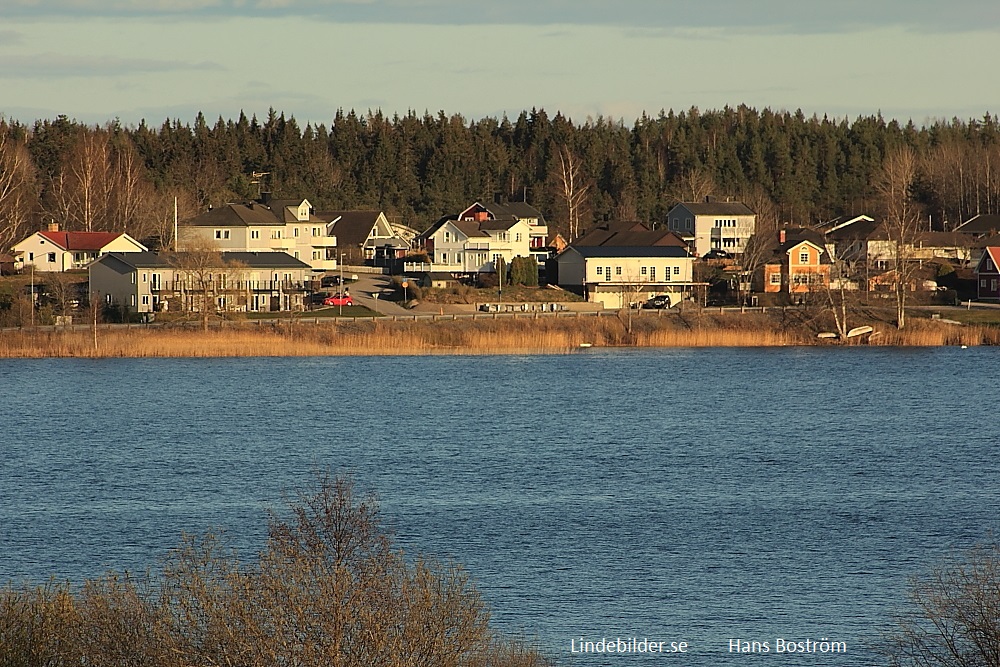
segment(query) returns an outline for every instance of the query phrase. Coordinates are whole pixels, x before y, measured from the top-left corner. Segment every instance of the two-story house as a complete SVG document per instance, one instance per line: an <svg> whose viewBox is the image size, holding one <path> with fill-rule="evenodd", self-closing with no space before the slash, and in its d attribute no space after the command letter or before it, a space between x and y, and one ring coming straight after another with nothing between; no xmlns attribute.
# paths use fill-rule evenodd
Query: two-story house
<svg viewBox="0 0 1000 667"><path fill-rule="evenodd" d="M205 306L217 311L286 311L303 309L313 270L309 265L285 253L267 250L262 252L245 252L237 251L214 253L201 251L170 253L149 252L127 253L108 253L89 265L90 293L109 305L123 307L135 313L146 313L164 310L199 311Z"/></svg>
<svg viewBox="0 0 1000 667"><path fill-rule="evenodd" d="M426 252L431 264L425 270L467 274L494 272L499 258L508 264L516 257L530 257L543 263L549 252L546 242L547 228L540 213L533 207L521 201L507 204L474 204L456 216L447 216L439 220L414 240L415 245Z"/></svg>
<svg viewBox="0 0 1000 667"><path fill-rule="evenodd" d="M732 254L742 254L749 238L756 230L756 214L742 202L720 202L708 197L705 202L686 202L675 205L667 214L667 228L688 241L692 252L699 257L703 257L712 250L722 250Z"/></svg>
<svg viewBox="0 0 1000 667"><path fill-rule="evenodd" d="M410 247L409 241L400 236L382 211L321 211L316 214L319 219L326 220L329 237L336 237L338 252L346 264L362 264L371 260L378 265L383 261L401 258Z"/></svg>
<svg viewBox="0 0 1000 667"><path fill-rule="evenodd" d="M556 281L564 289L583 293L589 301L601 303L607 308L620 308L641 303L656 296L667 296L672 304L678 304L693 287L693 258L688 251L686 242L676 234L665 229L653 230L638 222L608 222L593 228L559 254L554 260Z"/></svg>
<svg viewBox="0 0 1000 667"><path fill-rule="evenodd" d="M978 288L977 292L979 300L995 301L1000 300L1000 246L986 246L976 266L976 275Z"/></svg>
<svg viewBox="0 0 1000 667"><path fill-rule="evenodd" d="M285 252L309 265L315 271L329 271L337 268L337 237L329 235L328 222L316 216L313 207L307 199L279 200L266 195L259 200L245 203L232 203L211 209L181 224L178 230L178 250L209 246L224 252Z"/></svg>
<svg viewBox="0 0 1000 667"><path fill-rule="evenodd" d="M524 239L527 243L528 254L521 254L519 245L517 256L529 256L535 258L538 264L543 265L549 256L547 223L539 210L523 201L506 201L498 194L491 203L476 202L460 213L456 218L461 221L492 221L496 223L513 222L523 222L527 227L527 233ZM522 239L515 239L515 243L520 243Z"/></svg>
<svg viewBox="0 0 1000 667"><path fill-rule="evenodd" d="M69 231L59 231L57 224L51 224L47 230L34 233L13 247L15 270L21 270L30 265L37 271L48 272L61 272L84 268L93 260L109 252L138 252L147 251L146 247L125 233Z"/></svg>
<svg viewBox="0 0 1000 667"><path fill-rule="evenodd" d="M760 291L768 293L802 294L826 289L830 283L831 261L825 247L822 234L813 230L797 228L779 230L771 257L765 263L757 286Z"/></svg>

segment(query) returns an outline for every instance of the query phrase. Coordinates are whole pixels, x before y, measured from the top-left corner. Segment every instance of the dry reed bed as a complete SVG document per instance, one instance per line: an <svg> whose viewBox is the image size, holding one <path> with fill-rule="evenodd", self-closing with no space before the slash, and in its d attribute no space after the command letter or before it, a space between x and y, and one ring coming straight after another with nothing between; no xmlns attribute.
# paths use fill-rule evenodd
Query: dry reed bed
<svg viewBox="0 0 1000 667"><path fill-rule="evenodd" d="M92 332L32 332L20 331L0 333L0 358L88 357L93 358L140 357L230 357L376 355L483 354L568 353L588 344L594 347L754 347L816 344L814 334L799 328L783 329L765 318L718 321L709 317L688 321L678 318L637 318L629 325L626 319L613 317L560 319L411 322L333 322L316 325L277 323L269 327L235 327L222 330L160 329L99 330L96 349ZM1000 345L1000 329L977 326L964 327L921 321L902 331L880 326L881 334L871 340L872 344L901 346Z"/></svg>

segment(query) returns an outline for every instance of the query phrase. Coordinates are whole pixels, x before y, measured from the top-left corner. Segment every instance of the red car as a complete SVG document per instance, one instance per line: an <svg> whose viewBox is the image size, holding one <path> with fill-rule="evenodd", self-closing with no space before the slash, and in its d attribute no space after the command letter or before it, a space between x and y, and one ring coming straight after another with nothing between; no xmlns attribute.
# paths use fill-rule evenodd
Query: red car
<svg viewBox="0 0 1000 667"><path fill-rule="evenodd" d="M323 304L325 306L353 306L353 299L348 295L343 295L338 293L324 299Z"/></svg>

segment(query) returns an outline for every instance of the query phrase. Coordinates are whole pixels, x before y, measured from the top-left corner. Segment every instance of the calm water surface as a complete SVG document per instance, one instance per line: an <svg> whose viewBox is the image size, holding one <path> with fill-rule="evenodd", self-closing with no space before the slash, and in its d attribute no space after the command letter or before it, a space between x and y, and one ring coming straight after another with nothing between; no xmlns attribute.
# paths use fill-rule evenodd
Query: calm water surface
<svg viewBox="0 0 1000 667"><path fill-rule="evenodd" d="M349 471L380 494L385 516L406 548L460 561L471 571L491 604L497 626L532 637L561 664L726 664L753 659L728 653L728 640L831 639L848 643L848 654L820 659L830 665L873 665L871 649L904 596L906 579L999 529L998 444L984 417L982 397L992 395L993 349L947 350L832 349L591 351L567 356L503 357L0 361L0 580L68 578L76 582L109 569L152 568L183 532L222 527L245 554L262 546L265 508L278 505L283 492L306 486L317 466ZM622 636L690 643L686 657L593 656L570 653L570 642ZM770 655L762 662L818 660Z"/></svg>

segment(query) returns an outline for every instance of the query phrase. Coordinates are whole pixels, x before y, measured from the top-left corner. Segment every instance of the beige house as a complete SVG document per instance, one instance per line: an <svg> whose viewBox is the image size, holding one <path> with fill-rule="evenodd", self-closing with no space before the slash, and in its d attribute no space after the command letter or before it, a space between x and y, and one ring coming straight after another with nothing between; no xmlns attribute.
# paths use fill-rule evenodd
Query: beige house
<svg viewBox="0 0 1000 667"><path fill-rule="evenodd" d="M621 308L638 305L658 295L669 295L671 304L676 305L693 288L693 258L685 248L674 245L652 246L583 246L569 245L555 260L558 267L558 284L565 289L578 292L582 290L588 301L603 304L605 308Z"/></svg>
<svg viewBox="0 0 1000 667"><path fill-rule="evenodd" d="M201 311L204 306L217 311L258 312L304 310L304 297L311 288L312 267L284 252L162 253L148 252L136 253L108 253L89 265L90 293L110 305L125 308L134 313L145 313L163 311Z"/></svg>
<svg viewBox="0 0 1000 667"><path fill-rule="evenodd" d="M337 238L329 234L328 222L315 215L312 205L307 199L279 200L265 195L261 200L247 203L231 204L209 210L181 224L178 229L178 250L184 250L209 245L223 252L285 252L309 265L315 271L329 271L337 268Z"/></svg>
<svg viewBox="0 0 1000 667"><path fill-rule="evenodd" d="M721 202L710 200L699 203L680 203L673 207L667 215L667 225L669 230L675 232L688 242L693 253L702 258L712 250L724 251L733 254L743 254L748 238L756 231L756 214L744 204L737 202Z"/></svg>
<svg viewBox="0 0 1000 667"><path fill-rule="evenodd" d="M48 272L61 272L84 268L93 260L109 252L142 252L148 249L126 233L59 231L57 225L51 225L48 230L36 232L13 247L15 270L21 270L32 265L35 271Z"/></svg>

